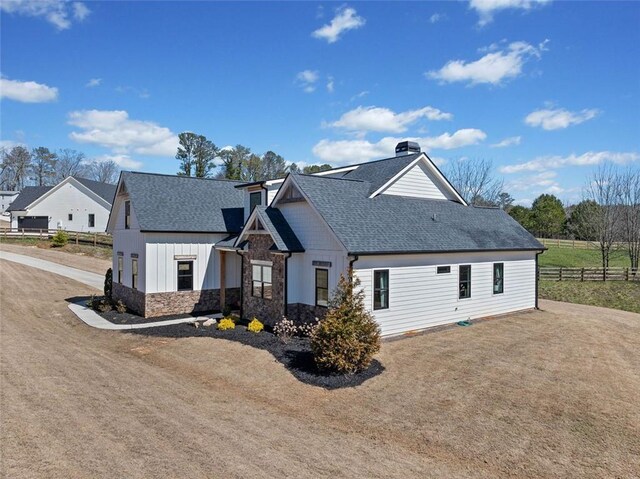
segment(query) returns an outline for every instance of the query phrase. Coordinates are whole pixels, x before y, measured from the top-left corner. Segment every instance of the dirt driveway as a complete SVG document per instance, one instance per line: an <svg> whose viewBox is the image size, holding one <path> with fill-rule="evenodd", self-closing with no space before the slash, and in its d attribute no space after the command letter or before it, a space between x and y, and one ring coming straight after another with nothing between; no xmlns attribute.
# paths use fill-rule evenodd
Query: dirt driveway
<svg viewBox="0 0 640 479"><path fill-rule="evenodd" d="M301 383L266 352L224 340L209 338L166 339L90 329L69 312L65 298L92 292L86 287L55 275L0 260L1 477L39 478L112 477L142 478L155 477L403 477L638 477L640 469L640 315L562 303L542 302L543 312L523 314L386 343L379 358L387 371L354 389L328 391Z"/></svg>

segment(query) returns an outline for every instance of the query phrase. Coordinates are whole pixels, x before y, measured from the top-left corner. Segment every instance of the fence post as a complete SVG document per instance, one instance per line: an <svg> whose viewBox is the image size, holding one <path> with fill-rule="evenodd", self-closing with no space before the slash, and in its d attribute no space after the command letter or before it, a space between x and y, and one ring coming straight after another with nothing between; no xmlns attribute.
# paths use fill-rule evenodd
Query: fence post
<svg viewBox="0 0 640 479"><path fill-rule="evenodd" d="M94 233L94 247L96 246L97 242L97 233Z"/></svg>
<svg viewBox="0 0 640 479"><path fill-rule="evenodd" d="M629 268L627 268L629 267L625 268L625 281L629 281Z"/></svg>
<svg viewBox="0 0 640 479"><path fill-rule="evenodd" d="M75 240L76 245L78 245L79 241L79 233L77 232L76 231Z"/></svg>
<svg viewBox="0 0 640 479"><path fill-rule="evenodd" d="M557 247L560 247L560 240L561 239L557 238Z"/></svg>
<svg viewBox="0 0 640 479"><path fill-rule="evenodd" d="M607 269L605 266L603 269L603 281L606 281L607 275Z"/></svg>
<svg viewBox="0 0 640 479"><path fill-rule="evenodd" d="M562 281L562 267L560 267L559 272L559 281Z"/></svg>
<svg viewBox="0 0 640 479"><path fill-rule="evenodd" d="M585 267L581 268L581 282L584 282L584 268Z"/></svg>

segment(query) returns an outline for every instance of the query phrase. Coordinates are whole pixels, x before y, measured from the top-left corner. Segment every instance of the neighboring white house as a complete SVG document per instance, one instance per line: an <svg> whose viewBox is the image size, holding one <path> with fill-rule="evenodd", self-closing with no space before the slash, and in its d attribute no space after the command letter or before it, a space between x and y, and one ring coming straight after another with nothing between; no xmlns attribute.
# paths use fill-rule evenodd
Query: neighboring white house
<svg viewBox="0 0 640 479"><path fill-rule="evenodd" d="M302 322L323 316L341 274L353 271L365 293L365 301L385 335L401 334L437 325L537 307L536 262L544 247L501 209L470 207L417 144L399 143L396 157L330 170L314 175L289 174L285 179L241 184L234 182L126 172L121 175L108 229L114 235L114 296L147 317L173 313L217 310L226 305L238 305L244 318L255 316L271 326L284 316Z"/></svg>
<svg viewBox="0 0 640 479"><path fill-rule="evenodd" d="M99 182L78 177L68 177L54 187L25 187L15 199L7 210L11 213L11 225L12 229L36 230L59 229L84 232L105 232L106 226L116 189L115 185Z"/></svg>
<svg viewBox="0 0 640 479"><path fill-rule="evenodd" d="M2 190L4 191L0 191L0 214L4 213L19 194L19 191L6 191Z"/></svg>

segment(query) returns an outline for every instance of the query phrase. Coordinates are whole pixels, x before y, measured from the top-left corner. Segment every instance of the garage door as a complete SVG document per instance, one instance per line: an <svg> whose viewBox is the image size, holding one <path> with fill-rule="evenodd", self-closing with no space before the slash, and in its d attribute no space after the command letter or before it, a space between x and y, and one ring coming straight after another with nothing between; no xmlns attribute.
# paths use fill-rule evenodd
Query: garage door
<svg viewBox="0 0 640 479"><path fill-rule="evenodd" d="M27 230L28 229L38 229L48 230L48 216L26 216L24 217L18 217L18 228Z"/></svg>

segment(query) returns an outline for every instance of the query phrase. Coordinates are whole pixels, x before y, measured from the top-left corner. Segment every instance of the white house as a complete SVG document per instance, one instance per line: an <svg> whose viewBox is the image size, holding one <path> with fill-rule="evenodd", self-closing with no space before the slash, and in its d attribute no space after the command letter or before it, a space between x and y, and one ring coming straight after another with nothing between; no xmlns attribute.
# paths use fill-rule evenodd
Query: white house
<svg viewBox="0 0 640 479"><path fill-rule="evenodd" d="M42 186L25 187L7 210L11 213L11 225L12 229L36 230L59 229L84 232L105 232L109 214L116 189L115 185L99 182L78 177L68 177L53 187Z"/></svg>
<svg viewBox="0 0 640 479"><path fill-rule="evenodd" d="M19 194L19 191L8 191L2 190L0 193L0 214L4 213Z"/></svg>
<svg viewBox="0 0 640 479"><path fill-rule="evenodd" d="M396 157L331 170L314 175L289 174L285 179L241 184L234 182L125 172L121 175L108 229L114 236L114 295L145 316L221 309L225 305L238 305L244 318L255 316L271 326L284 316L300 322L323 316L339 277L351 269L360 280L368 306L385 335L395 335L443 324L537 307L536 262L544 247L501 209L470 207L417 144L405 142L398 144Z"/></svg>

